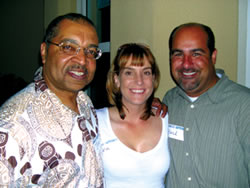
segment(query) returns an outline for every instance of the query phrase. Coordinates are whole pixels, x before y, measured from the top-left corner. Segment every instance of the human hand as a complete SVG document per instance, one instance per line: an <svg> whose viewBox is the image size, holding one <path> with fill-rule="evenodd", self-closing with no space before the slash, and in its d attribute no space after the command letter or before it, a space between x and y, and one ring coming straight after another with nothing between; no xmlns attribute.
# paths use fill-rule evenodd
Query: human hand
<svg viewBox="0 0 250 188"><path fill-rule="evenodd" d="M168 111L168 107L163 103L161 102L159 98L154 98L152 104L152 108L155 108L156 110L156 114L154 115L159 116L160 116L160 113L162 118L164 118L166 115Z"/></svg>

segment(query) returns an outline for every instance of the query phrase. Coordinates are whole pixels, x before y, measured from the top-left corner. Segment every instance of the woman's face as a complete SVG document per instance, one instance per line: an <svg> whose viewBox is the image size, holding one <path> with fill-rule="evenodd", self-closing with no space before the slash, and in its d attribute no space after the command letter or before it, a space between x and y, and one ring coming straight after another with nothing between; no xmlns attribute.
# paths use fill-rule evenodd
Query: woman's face
<svg viewBox="0 0 250 188"><path fill-rule="evenodd" d="M152 69L151 65L145 55L143 60L144 62L142 66L138 66L132 65L132 56L131 56L126 64L124 68L122 68L119 74L120 75L115 75L115 82L117 87L120 88L120 91L122 95L122 102L125 106L132 105L145 105L147 100L151 95L154 89L154 76L152 73Z"/></svg>

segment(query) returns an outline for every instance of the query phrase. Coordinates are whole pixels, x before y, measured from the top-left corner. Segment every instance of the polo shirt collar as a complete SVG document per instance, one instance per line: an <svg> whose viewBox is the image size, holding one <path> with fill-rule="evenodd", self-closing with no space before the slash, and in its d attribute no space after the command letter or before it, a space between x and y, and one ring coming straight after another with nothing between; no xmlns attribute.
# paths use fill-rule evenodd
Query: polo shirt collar
<svg viewBox="0 0 250 188"><path fill-rule="evenodd" d="M207 96L211 103L219 103L221 99L223 91L225 88L226 82L227 84L228 77L227 77L222 69L216 69L216 73L217 75L219 74L220 79L218 81L214 86L207 91L201 95L200 95L196 101L202 100L205 96ZM182 97L191 102L189 98L183 90L179 87L178 88L177 93Z"/></svg>

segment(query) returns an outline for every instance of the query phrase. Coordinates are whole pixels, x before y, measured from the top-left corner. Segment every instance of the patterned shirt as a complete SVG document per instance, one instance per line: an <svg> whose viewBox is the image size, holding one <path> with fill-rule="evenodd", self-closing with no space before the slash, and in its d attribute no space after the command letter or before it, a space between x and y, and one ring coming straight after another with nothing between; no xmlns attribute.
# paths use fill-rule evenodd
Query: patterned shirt
<svg viewBox="0 0 250 188"><path fill-rule="evenodd" d="M11 187L96 187L103 187L102 179L103 177L99 152L99 148L100 144L97 126L97 117L93 106L87 95L81 91L78 94L77 99L78 107L80 114L76 113L63 104L60 100L47 86L42 76L42 69L40 68L36 74L35 81L9 99L0 109L0 187L6 186Z"/></svg>
<svg viewBox="0 0 250 188"><path fill-rule="evenodd" d="M171 160L170 167L166 182L168 188L250 188L250 89L242 86L233 82L222 72L222 76L215 86L211 88L205 93L198 97L193 103L179 87L174 88L168 92L163 99L164 103L168 105L169 119L169 141Z"/></svg>

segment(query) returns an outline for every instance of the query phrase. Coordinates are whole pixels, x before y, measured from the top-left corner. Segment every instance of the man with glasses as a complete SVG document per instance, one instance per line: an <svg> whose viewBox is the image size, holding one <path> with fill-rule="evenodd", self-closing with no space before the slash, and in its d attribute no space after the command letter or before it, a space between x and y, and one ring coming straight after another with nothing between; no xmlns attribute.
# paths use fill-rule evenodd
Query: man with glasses
<svg viewBox="0 0 250 188"><path fill-rule="evenodd" d="M93 23L87 18L79 14L71 13L56 18L49 24L42 44L40 48L43 66L39 68L35 75L34 82L29 85L8 100L0 109L0 186L11 187L27 187L31 186L46 187L103 187L103 177L100 159L100 148L98 135L97 118L92 104L89 97L81 90L92 81L96 68L96 59L100 58L102 53L98 46L98 37Z"/></svg>

